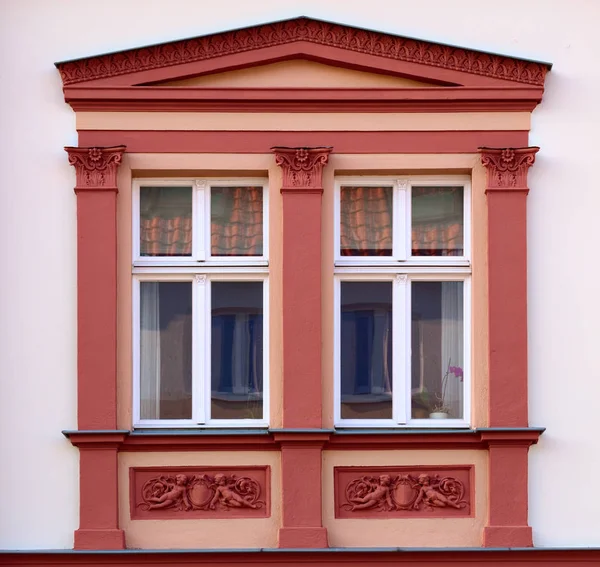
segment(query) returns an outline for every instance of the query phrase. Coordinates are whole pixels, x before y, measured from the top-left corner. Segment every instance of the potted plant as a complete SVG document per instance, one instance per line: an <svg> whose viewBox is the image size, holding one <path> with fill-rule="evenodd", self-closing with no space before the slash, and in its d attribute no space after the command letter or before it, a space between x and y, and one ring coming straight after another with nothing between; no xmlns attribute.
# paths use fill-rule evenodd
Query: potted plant
<svg viewBox="0 0 600 567"><path fill-rule="evenodd" d="M436 403L432 408L429 414L429 419L445 419L449 418L451 411L446 401L447 388L450 375L454 376L462 381L463 375L463 371L461 367L451 365L451 360L450 360L445 374L442 379L441 395L437 394L435 395L436 399Z"/></svg>

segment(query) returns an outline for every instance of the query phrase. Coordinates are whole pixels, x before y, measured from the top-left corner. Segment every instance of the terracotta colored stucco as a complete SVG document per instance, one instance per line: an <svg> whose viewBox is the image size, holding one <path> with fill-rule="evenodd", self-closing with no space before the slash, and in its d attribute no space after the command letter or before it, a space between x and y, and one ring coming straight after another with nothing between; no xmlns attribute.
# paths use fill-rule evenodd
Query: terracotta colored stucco
<svg viewBox="0 0 600 567"><path fill-rule="evenodd" d="M182 549L213 548L246 548L277 547L277 535L281 520L281 460L278 452L230 452L216 451L218 452L152 453L120 453L119 458L119 521L126 534L126 545L130 548L152 548L157 549L178 548ZM224 467L248 467L265 465L271 466L271 516L266 518L238 519L230 518L226 519L144 520L131 520L129 498L130 467L137 467Z"/></svg>
<svg viewBox="0 0 600 567"><path fill-rule="evenodd" d="M278 87L323 88L375 88L394 87L398 88L421 87L429 86L429 83L398 77L342 68L306 60L299 59L251 67L247 69L217 73L179 80L161 82L156 86L251 88Z"/></svg>
<svg viewBox="0 0 600 567"><path fill-rule="evenodd" d="M200 112L77 112L76 117L76 128L80 131L92 130L213 131L377 131L528 131L530 127L530 112L474 112L452 113L369 113L365 112L343 113L339 112L319 113L302 112L288 113Z"/></svg>

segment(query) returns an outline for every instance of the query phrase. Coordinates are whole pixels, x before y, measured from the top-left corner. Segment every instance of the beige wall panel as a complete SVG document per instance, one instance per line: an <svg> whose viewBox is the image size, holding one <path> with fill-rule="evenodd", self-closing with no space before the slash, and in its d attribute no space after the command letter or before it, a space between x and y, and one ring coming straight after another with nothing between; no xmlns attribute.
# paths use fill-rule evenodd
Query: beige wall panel
<svg viewBox="0 0 600 567"><path fill-rule="evenodd" d="M222 452L146 453L119 453L119 522L126 535L126 544L128 548L175 549L212 548L246 548L277 547L278 530L281 523L281 514L280 453L275 451L263 452ZM178 520L130 520L129 467L147 467L166 466L175 468L179 466L250 466L252 465L267 465L271 467L271 516L267 518Z"/></svg>
<svg viewBox="0 0 600 567"><path fill-rule="evenodd" d="M476 451L460 450L453 451L433 450L406 450L402 451L324 451L323 458L323 524L328 530L329 546L334 547L479 547L487 517L487 494L488 460L486 451ZM476 516L468 518L427 518L424 514L418 518L384 519L377 519L375 511L373 519L336 519L334 508L334 466L404 466L406 465L475 465L474 508Z"/></svg>
<svg viewBox="0 0 600 567"><path fill-rule="evenodd" d="M270 330L270 425L275 428L282 426L282 328L282 241L280 236L282 231L281 207L281 170L274 162L273 155L203 154L127 154L119 171L118 220L118 236L119 240L117 285L118 303L118 331L117 364L118 386L118 427L129 429L132 424L132 288L131 262L132 254L131 231L131 180L135 177L236 176L269 175L269 200Z"/></svg>
<svg viewBox="0 0 600 567"><path fill-rule="evenodd" d="M200 76L186 79L162 82L157 85L164 86L198 87L213 88L267 88L274 87L287 88L291 87L304 88L409 88L435 86L431 84L404 78L347 69L310 61L300 59L257 66L252 68Z"/></svg>
<svg viewBox="0 0 600 567"><path fill-rule="evenodd" d="M77 112L76 117L76 126L78 130L156 130L207 131L399 131L449 131L530 130L530 112L402 113L274 113L174 112Z"/></svg>
<svg viewBox="0 0 600 567"><path fill-rule="evenodd" d="M360 155L332 154L323 176L324 191L323 198L322 243L322 310L323 348L322 353L323 383L323 427L333 427L333 370L334 366L333 347L334 321L333 290L334 236L334 177L339 174L373 174L386 175L414 173L472 173L472 329L472 426L477 427L487 426L488 372L488 314L487 261L487 213L485 191L485 173L478 154L424 154L418 155L394 154Z"/></svg>

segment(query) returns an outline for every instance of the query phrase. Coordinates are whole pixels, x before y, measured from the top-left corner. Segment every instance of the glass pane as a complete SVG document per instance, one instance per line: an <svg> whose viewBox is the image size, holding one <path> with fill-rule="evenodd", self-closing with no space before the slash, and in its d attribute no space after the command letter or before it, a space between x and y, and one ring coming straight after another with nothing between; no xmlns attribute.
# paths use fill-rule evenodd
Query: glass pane
<svg viewBox="0 0 600 567"><path fill-rule="evenodd" d="M263 256L263 187L211 187L211 255L216 256Z"/></svg>
<svg viewBox="0 0 600 567"><path fill-rule="evenodd" d="M191 419L192 415L192 290L190 282L141 282L140 287L140 370L141 375L140 392L140 414L142 419Z"/></svg>
<svg viewBox="0 0 600 567"><path fill-rule="evenodd" d="M211 352L211 419L262 419L263 415L262 396L263 392L263 282L213 282L211 286L212 306Z"/></svg>
<svg viewBox="0 0 600 567"><path fill-rule="evenodd" d="M346 419L392 419L392 282L341 282L341 418Z"/></svg>
<svg viewBox="0 0 600 567"><path fill-rule="evenodd" d="M392 206L393 194L392 187L341 187L340 218L340 255L345 256L392 256Z"/></svg>
<svg viewBox="0 0 600 567"><path fill-rule="evenodd" d="M463 282L413 282L411 287L412 309L412 357L411 361L412 415L413 419L434 418L463 418L463 410L464 325L463 318Z"/></svg>
<svg viewBox="0 0 600 567"><path fill-rule="evenodd" d="M462 256L464 252L464 238L463 197L464 191L463 187L412 187L412 256Z"/></svg>
<svg viewBox="0 0 600 567"><path fill-rule="evenodd" d="M192 250L192 187L140 187L140 256L191 256Z"/></svg>

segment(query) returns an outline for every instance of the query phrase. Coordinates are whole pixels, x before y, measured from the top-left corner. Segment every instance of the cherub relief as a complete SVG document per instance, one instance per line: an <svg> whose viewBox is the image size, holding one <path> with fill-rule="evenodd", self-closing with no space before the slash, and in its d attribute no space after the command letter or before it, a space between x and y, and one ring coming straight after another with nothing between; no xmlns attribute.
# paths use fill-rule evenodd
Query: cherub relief
<svg viewBox="0 0 600 567"><path fill-rule="evenodd" d="M188 498L186 486L188 481L187 475L179 474L175 476L175 484L165 479L161 479L162 482L158 482L154 485L151 496L146 497L146 503L149 510L156 509L167 508L176 506L183 507L186 511L192 508Z"/></svg>
<svg viewBox="0 0 600 567"><path fill-rule="evenodd" d="M215 493L209 505L209 509L215 509L217 504L218 503L225 506L232 507L246 507L256 509L257 505L247 500L241 495L234 491L236 480L233 478L228 478L225 474L217 473L214 477L215 488Z"/></svg>
<svg viewBox="0 0 600 567"><path fill-rule="evenodd" d="M417 483L412 487L419 491L417 497L413 505L414 509L419 509L422 502L431 507L445 507L449 506L458 509L464 508L467 504L463 502L458 502L449 496L444 495L439 489L442 483L439 481L431 479L430 475L422 474L418 478Z"/></svg>
<svg viewBox="0 0 600 567"><path fill-rule="evenodd" d="M350 506L351 511L371 508L377 506L385 510L391 510L395 508L390 492L392 480L390 476L383 474L377 479L370 477L361 477L358 489L348 496L348 500L351 502Z"/></svg>

